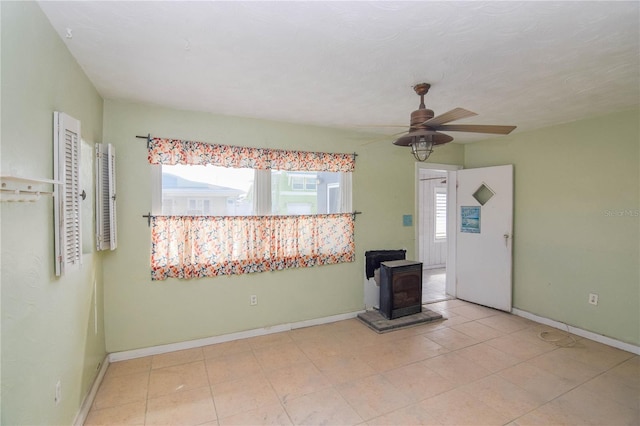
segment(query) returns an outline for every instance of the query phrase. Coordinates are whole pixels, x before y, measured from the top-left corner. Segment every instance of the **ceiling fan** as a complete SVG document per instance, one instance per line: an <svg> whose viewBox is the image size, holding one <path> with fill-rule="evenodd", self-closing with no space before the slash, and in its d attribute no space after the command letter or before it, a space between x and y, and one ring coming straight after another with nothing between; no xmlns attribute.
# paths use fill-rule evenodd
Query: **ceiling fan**
<svg viewBox="0 0 640 426"><path fill-rule="evenodd" d="M462 108L456 108L443 114L434 117L434 111L426 108L424 102L424 96L430 88L430 84L422 83L413 86L414 90L420 97L419 109L412 112L409 131L392 143L399 146L411 146L414 157L419 161L425 161L432 152L434 146L445 144L452 141L453 137L439 132L444 131L455 131L479 133L508 134L516 128L516 126L463 124L446 124L453 121L477 115L477 114Z"/></svg>

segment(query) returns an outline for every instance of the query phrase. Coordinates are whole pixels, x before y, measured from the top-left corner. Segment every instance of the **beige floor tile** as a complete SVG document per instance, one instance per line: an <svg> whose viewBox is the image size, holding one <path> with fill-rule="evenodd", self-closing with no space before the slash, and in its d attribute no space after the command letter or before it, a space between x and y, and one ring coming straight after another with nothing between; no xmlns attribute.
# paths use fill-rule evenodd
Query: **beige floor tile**
<svg viewBox="0 0 640 426"><path fill-rule="evenodd" d="M443 327L440 328L445 328L469 322L473 320L464 316L455 314L448 311L442 311L441 313L444 319L442 323Z"/></svg>
<svg viewBox="0 0 640 426"><path fill-rule="evenodd" d="M564 425L568 426L583 425L588 424L584 420L573 413L564 411L564 409L556 404L551 403L547 403L515 420L513 423L518 426L541 426L545 425L556 426Z"/></svg>
<svg viewBox="0 0 640 426"><path fill-rule="evenodd" d="M346 345L334 335L325 335L327 336L322 336L312 339L308 339L297 341L297 345L305 354L308 358L312 360L339 355L348 354L352 352L350 346Z"/></svg>
<svg viewBox="0 0 640 426"><path fill-rule="evenodd" d="M600 370L601 371L614 367L624 361L631 359L634 355L631 353L615 348L587 339L581 339L575 343L572 347L560 348L556 351L571 358Z"/></svg>
<svg viewBox="0 0 640 426"><path fill-rule="evenodd" d="M572 390L552 401L551 405L556 405L562 410L566 412L574 413L586 423L597 425L636 425L640 424L640 408L632 409L617 402L600 392L593 392L582 387Z"/></svg>
<svg viewBox="0 0 640 426"><path fill-rule="evenodd" d="M254 350L254 354L258 362L264 371L285 367L289 365L298 363L309 360L305 354L299 348L294 341L290 343L278 344L264 347Z"/></svg>
<svg viewBox="0 0 640 426"><path fill-rule="evenodd" d="M512 333L532 326L534 323L529 320L509 314L498 314L490 317L482 318L476 321L482 324L486 325L504 333Z"/></svg>
<svg viewBox="0 0 640 426"><path fill-rule="evenodd" d="M243 352L241 353L208 359L205 362L208 377L210 385L215 385L216 383L234 380L260 373L262 370L257 360L252 352Z"/></svg>
<svg viewBox="0 0 640 426"><path fill-rule="evenodd" d="M430 369L425 365L425 361L422 361L391 370L383 373L384 377L397 388L414 401L419 401L450 390L457 386L456 382L446 379Z"/></svg>
<svg viewBox="0 0 640 426"><path fill-rule="evenodd" d="M266 372L267 377L282 402L327 388L331 387L330 383L314 365L310 361L301 363Z"/></svg>
<svg viewBox="0 0 640 426"><path fill-rule="evenodd" d="M538 407L542 402L539 398L497 375L492 375L487 377L460 387L461 390L479 400L497 412L503 415L510 420L514 420Z"/></svg>
<svg viewBox="0 0 640 426"><path fill-rule="evenodd" d="M428 410L424 410L419 404L414 404L401 408L379 417L367 421L367 426L409 425L424 425L431 426L442 425Z"/></svg>
<svg viewBox="0 0 640 426"><path fill-rule="evenodd" d="M474 362L462 357L454 352L429 359L424 361L423 364L433 371L445 378L459 385L465 384L487 376L492 373Z"/></svg>
<svg viewBox="0 0 640 426"><path fill-rule="evenodd" d="M156 369L199 361L204 359L202 348L197 348L175 351L168 353L156 355L152 356L152 369Z"/></svg>
<svg viewBox="0 0 640 426"><path fill-rule="evenodd" d="M542 401L549 401L566 392L576 386L568 380L557 376L542 369L525 362L519 364L496 373L496 374L534 395Z"/></svg>
<svg viewBox="0 0 640 426"><path fill-rule="evenodd" d="M377 373L383 372L404 365L406 361L401 353L401 349L392 345L381 346L373 345L362 348L356 352L357 356L361 359L372 369Z"/></svg>
<svg viewBox="0 0 640 426"><path fill-rule="evenodd" d="M640 386L629 385L628 377L621 377L610 372L606 372L582 385L581 388L603 395L631 409L637 410L640 409Z"/></svg>
<svg viewBox="0 0 640 426"><path fill-rule="evenodd" d="M471 346L460 349L455 352L457 355L474 362L493 373L520 363L522 361L515 357L505 353L485 343L481 343L476 345Z"/></svg>
<svg viewBox="0 0 640 426"><path fill-rule="evenodd" d="M378 340L377 333L367 328L365 333L361 330L351 330L341 331L334 334L340 340L343 345L347 345L349 347L356 347L371 346L377 344Z"/></svg>
<svg viewBox="0 0 640 426"><path fill-rule="evenodd" d="M374 333L374 340L375 344L384 345L389 344L395 341L402 339L410 338L418 334L414 332L411 327L407 328L399 329L391 332L381 333Z"/></svg>
<svg viewBox="0 0 640 426"><path fill-rule="evenodd" d="M280 403L279 400L270 383L263 374L253 376L227 382L218 383L212 386L212 392L219 419L261 407Z"/></svg>
<svg viewBox="0 0 640 426"><path fill-rule="evenodd" d="M229 426L268 425L274 425L287 426L293 424L284 409L280 404L275 404L248 411L232 416L220 419L219 422L220 426Z"/></svg>
<svg viewBox="0 0 640 426"><path fill-rule="evenodd" d="M286 410L295 425L355 425L361 423L363 420L334 388L330 388L300 397L287 400L284 404Z"/></svg>
<svg viewBox="0 0 640 426"><path fill-rule="evenodd" d="M105 377L96 395L93 405L93 409L99 409L136 402L145 401L147 397L149 378L149 372L136 373L112 377Z"/></svg>
<svg viewBox="0 0 640 426"><path fill-rule="evenodd" d="M450 350L454 350L480 343L479 340L453 329L449 327L423 334L423 335L429 339Z"/></svg>
<svg viewBox="0 0 640 426"><path fill-rule="evenodd" d="M150 372L152 361L152 357L142 357L140 358L115 362L109 364L106 375L105 376L113 377L136 373Z"/></svg>
<svg viewBox="0 0 640 426"><path fill-rule="evenodd" d="M566 353L559 350L555 350L538 356L527 361L528 363L551 373L559 377L566 379L574 385L580 384L599 375L602 371L601 369L585 364L573 358L569 357Z"/></svg>
<svg viewBox="0 0 640 426"><path fill-rule="evenodd" d="M266 347L274 345L279 345L294 342L288 332L281 332L279 333L275 333L262 336L254 337L246 339L253 350Z"/></svg>
<svg viewBox="0 0 640 426"><path fill-rule="evenodd" d="M328 324L299 328L291 330L289 334L292 339L297 342L304 340L321 338L322 337L330 336L334 334L334 331L329 324Z"/></svg>
<svg viewBox="0 0 640 426"><path fill-rule="evenodd" d="M523 361L533 358L541 354L557 349L558 348L544 342L532 342L528 339L524 339L513 334L507 335L486 341L487 344L499 350Z"/></svg>
<svg viewBox="0 0 640 426"><path fill-rule="evenodd" d="M209 385L205 366L203 360L190 363L152 370L150 374L149 385L149 398L180 392L192 389L204 387Z"/></svg>
<svg viewBox="0 0 640 426"><path fill-rule="evenodd" d="M472 305L468 302L457 299L450 299L452 300L447 300L439 302L426 304L426 307L430 309L448 309L457 307L468 306Z"/></svg>
<svg viewBox="0 0 640 426"><path fill-rule="evenodd" d="M312 362L331 384L338 384L375 374L375 371L366 362L356 355L336 355L318 358Z"/></svg>
<svg viewBox="0 0 640 426"><path fill-rule="evenodd" d="M574 344L583 338L572 334L565 331L540 324L536 324L531 326L510 334L512 336L516 337L533 345L537 345L541 348L550 348L553 350L563 347L569 346Z"/></svg>
<svg viewBox="0 0 640 426"><path fill-rule="evenodd" d="M425 359L448 353L449 349L431 339L425 334L416 335L399 340L395 342L394 347L401 348L403 351L408 353L412 359L416 361Z"/></svg>
<svg viewBox="0 0 640 426"><path fill-rule="evenodd" d="M388 413L397 409L408 405L412 402L411 398L402 392L381 375L376 375L341 384L336 387L336 388L354 409L365 421Z"/></svg>
<svg viewBox="0 0 640 426"><path fill-rule="evenodd" d="M419 409L429 413L436 422L445 425L503 425L509 421L509 417L498 412L485 404L476 398L466 393L459 389L455 389L425 400L416 405Z"/></svg>
<svg viewBox="0 0 640 426"><path fill-rule="evenodd" d="M422 335L415 335L410 338L400 339L392 344L379 346L375 345L365 348L359 353L359 357L369 365L377 372L382 372L405 365L440 355L440 354L450 352L445 348Z"/></svg>
<svg viewBox="0 0 640 426"><path fill-rule="evenodd" d="M155 398L150 398L147 405L146 425L197 425L216 420L216 412L210 390L207 386L203 388L191 389Z"/></svg>
<svg viewBox="0 0 640 426"><path fill-rule="evenodd" d="M113 407L90 411L84 424L85 426L110 425L144 425L145 423L146 401L140 401L138 402L130 403Z"/></svg>
<svg viewBox="0 0 640 426"><path fill-rule="evenodd" d="M470 304L464 306L454 307L447 310L449 311L473 320L476 320L500 314L501 312L497 310L478 305Z"/></svg>
<svg viewBox="0 0 640 426"><path fill-rule="evenodd" d="M440 320L434 321L428 323L414 326L408 329L410 331L414 334L422 334L437 330L448 326L447 321L449 320L444 319Z"/></svg>
<svg viewBox="0 0 640 426"><path fill-rule="evenodd" d="M344 331L365 330L368 332L373 332L357 318L353 318L347 320L334 322L326 325L335 333L344 332Z"/></svg>
<svg viewBox="0 0 640 426"><path fill-rule="evenodd" d="M233 355L245 352L248 352L252 350L251 346L247 340L248 339L242 339L240 340L226 342L205 346L202 348L204 357L206 359L214 358L224 356Z"/></svg>
<svg viewBox="0 0 640 426"><path fill-rule="evenodd" d="M618 380L626 386L635 389L640 393L640 356L636 356L616 366L607 372L606 374L610 374L614 379Z"/></svg>
<svg viewBox="0 0 640 426"><path fill-rule="evenodd" d="M469 322L452 326L451 328L458 331L463 333L479 341L483 341L495 338L504 335L504 333L486 325L484 325L476 321L472 321L474 322Z"/></svg>

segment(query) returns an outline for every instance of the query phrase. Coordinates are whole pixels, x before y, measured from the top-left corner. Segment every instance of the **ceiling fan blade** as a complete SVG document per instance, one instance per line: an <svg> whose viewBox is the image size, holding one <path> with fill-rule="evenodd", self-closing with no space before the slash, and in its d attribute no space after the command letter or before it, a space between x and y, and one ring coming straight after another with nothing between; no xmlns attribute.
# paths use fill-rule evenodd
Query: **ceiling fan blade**
<svg viewBox="0 0 640 426"><path fill-rule="evenodd" d="M437 126L435 130L442 131L455 131L468 132L479 133L502 134L507 135L518 126L489 125L458 124L460 125L453 124L455 125L447 125Z"/></svg>
<svg viewBox="0 0 640 426"><path fill-rule="evenodd" d="M469 117L476 116L477 114L462 108L456 108L452 110L432 118L424 122L423 125L431 127L437 126L456 120Z"/></svg>

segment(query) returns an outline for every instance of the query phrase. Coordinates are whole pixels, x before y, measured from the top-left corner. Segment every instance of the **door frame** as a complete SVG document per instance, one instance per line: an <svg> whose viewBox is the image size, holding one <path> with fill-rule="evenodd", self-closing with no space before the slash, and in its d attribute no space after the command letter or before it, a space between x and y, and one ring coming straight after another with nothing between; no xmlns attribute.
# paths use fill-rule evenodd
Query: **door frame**
<svg viewBox="0 0 640 426"><path fill-rule="evenodd" d="M457 171L463 169L462 165L415 162L414 210L415 224L415 252L420 259L420 243L421 233L419 217L419 212L422 207L420 192L420 170L425 169L438 170L447 172L447 250L446 273L446 280L445 289L446 293L454 297L456 296L456 212L457 186Z"/></svg>

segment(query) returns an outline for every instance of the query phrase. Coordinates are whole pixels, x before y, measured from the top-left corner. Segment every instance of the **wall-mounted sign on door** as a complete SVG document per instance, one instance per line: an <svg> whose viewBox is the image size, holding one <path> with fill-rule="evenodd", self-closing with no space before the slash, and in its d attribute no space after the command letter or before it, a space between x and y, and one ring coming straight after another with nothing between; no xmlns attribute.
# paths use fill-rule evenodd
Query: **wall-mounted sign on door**
<svg viewBox="0 0 640 426"><path fill-rule="evenodd" d="M480 218L481 220L480 207L478 206L461 206L461 232L466 233L480 233Z"/></svg>

